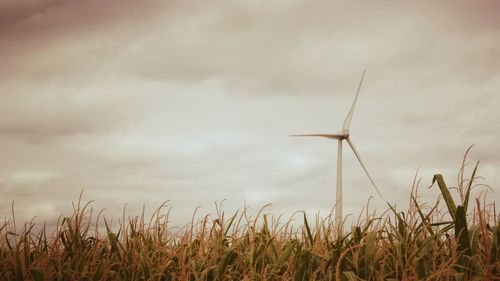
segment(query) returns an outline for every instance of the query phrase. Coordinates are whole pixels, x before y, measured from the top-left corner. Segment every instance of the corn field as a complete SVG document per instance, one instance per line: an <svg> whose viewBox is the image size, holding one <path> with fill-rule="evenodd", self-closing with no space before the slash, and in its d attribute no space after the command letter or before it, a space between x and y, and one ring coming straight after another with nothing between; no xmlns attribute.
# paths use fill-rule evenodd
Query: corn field
<svg viewBox="0 0 500 281"><path fill-rule="evenodd" d="M205 218L194 220L182 229L169 227L168 209L162 204L150 219L140 215L114 225L100 214L94 214L90 204L77 203L73 215L60 218L56 228L50 231L45 227L37 227L32 223L26 223L20 230L10 218L0 228L0 280L198 280L453 280L500 280L500 225L494 202L469 198L476 181L477 164L466 180L462 166L458 188L450 189L441 175L435 175L432 188L438 188L442 196L430 204L419 201L416 182L410 196L411 206L403 213L390 203L382 216L367 212L351 227L343 226L341 232L331 218L309 220L305 214L297 213L303 220L303 227L294 229L290 221L281 223L279 219L269 217L261 212L253 219L244 211L228 216L220 208L216 219Z"/></svg>

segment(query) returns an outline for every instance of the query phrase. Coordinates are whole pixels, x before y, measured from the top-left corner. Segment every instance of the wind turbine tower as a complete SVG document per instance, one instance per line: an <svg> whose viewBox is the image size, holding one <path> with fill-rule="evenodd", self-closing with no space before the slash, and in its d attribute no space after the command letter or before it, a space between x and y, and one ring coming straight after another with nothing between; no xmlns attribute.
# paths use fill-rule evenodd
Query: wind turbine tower
<svg viewBox="0 0 500 281"><path fill-rule="evenodd" d="M337 140L338 147L337 162L336 196L335 213L335 222L336 226L340 227L342 222L342 153L343 151L342 144L345 139L358 160L373 186L381 198L383 197L380 192L365 166L358 151L352 141L349 131L350 125L355 107L361 87L366 71L364 71L362 77L358 86L356 94L352 105L346 116L342 129L339 133L335 134L310 134L290 135L293 137L319 137Z"/></svg>

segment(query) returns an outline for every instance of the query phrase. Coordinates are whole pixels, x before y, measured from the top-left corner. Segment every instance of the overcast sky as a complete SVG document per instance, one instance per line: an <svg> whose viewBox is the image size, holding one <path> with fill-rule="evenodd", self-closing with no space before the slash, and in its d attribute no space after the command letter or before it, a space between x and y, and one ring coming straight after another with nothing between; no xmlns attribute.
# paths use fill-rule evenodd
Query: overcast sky
<svg viewBox="0 0 500 281"><path fill-rule="evenodd" d="M213 212L215 200L227 199L225 207L230 213L246 204L257 208L273 202L268 212L290 214L297 209L328 214L335 199L336 142L322 139L294 139L287 135L295 133L335 133L340 130L363 70L367 72L351 126L351 136L387 202L406 204L416 170L420 167L423 199L434 200L435 193L427 189L434 173L443 173L449 185L454 185L463 154L469 145L476 144L469 161L481 160L479 174L497 191L490 196L490 201L499 201L500 161L500 5L498 1L334 1L292 1L28 0L2 0L0 9L0 216L10 217L10 202L15 201L17 219L34 217L49 221L68 211L83 189L85 200L95 200L94 208L106 208L106 217L119 217L125 202L132 214L137 214L144 204L151 210L167 199L176 223L188 222L195 207L202 205L201 213ZM344 151L344 213L358 213L369 197L377 195L350 150ZM387 203L375 197L371 206L385 210Z"/></svg>

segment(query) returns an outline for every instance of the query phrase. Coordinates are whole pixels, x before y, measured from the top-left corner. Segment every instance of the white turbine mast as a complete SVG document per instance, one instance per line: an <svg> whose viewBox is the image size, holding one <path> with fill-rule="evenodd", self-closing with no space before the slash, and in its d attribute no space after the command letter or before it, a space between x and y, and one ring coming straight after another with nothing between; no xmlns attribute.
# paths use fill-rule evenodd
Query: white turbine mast
<svg viewBox="0 0 500 281"><path fill-rule="evenodd" d="M346 117L341 131L337 134L310 134L290 135L293 137L319 137L337 140L338 145L337 164L336 196L335 213L335 224L340 228L342 221L342 144L343 140L346 140L369 179L371 183L381 198L382 196L374 181L370 175L364 164L358 151L353 143L349 133L350 124L352 119L352 117L361 87L366 71L364 71L362 77L358 86L356 94L352 105Z"/></svg>

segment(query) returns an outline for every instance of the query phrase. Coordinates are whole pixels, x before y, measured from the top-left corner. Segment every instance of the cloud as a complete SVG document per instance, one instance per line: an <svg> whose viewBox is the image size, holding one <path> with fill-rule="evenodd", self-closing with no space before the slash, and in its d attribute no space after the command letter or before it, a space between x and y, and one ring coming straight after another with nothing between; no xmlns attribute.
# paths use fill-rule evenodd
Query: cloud
<svg viewBox="0 0 500 281"><path fill-rule="evenodd" d="M140 6L137 2L128 0L123 1L113 0L104 0L100 1L94 0L77 1L57 0L46 0L12 1L2 1L1 7L0 20L2 33L10 38L27 39L31 37L41 37L49 35L61 36L71 32L94 31L98 28L103 26L108 28L111 24L128 22L133 24L137 19L144 20L144 17L151 16L161 2L153 0L142 1ZM14 31L18 32L16 35Z"/></svg>
<svg viewBox="0 0 500 281"><path fill-rule="evenodd" d="M4 93L0 107L0 137L5 138L11 138L31 142L43 142L63 137L69 137L81 135L103 134L115 127L120 125L116 123L121 117L108 109L109 105L107 100L95 100L83 98L71 88L44 86L40 89L25 87Z"/></svg>
<svg viewBox="0 0 500 281"><path fill-rule="evenodd" d="M0 187L4 204L13 199L25 218L40 211L48 216L71 210L71 202L85 188L85 198L96 200L96 208L107 206L110 216L120 214L124 203L129 202L129 210L140 212L143 203L155 206L170 198L178 223L186 222L197 204L209 209L214 201L227 198L227 208L236 209L246 200L253 205L273 202L276 213L300 209L330 211L334 199L336 144L325 140L290 139L289 133L335 132L340 128L363 69L368 69L351 127L352 136L373 177L391 202L406 200L415 171L420 165L425 188L435 172L443 172L450 181L455 178L463 151L472 143L478 144L473 157L482 158L486 177L496 182L499 174L492 168L499 164L498 136L500 69L497 4L494 0L471 4L467 1L392 3L328 1L281 1L269 3L250 1L122 1L3 1L0 5L0 88ZM356 211L374 192L351 152L346 150L344 156L345 210ZM373 206L384 209L386 203L375 198ZM8 203L4 205L1 214L9 214Z"/></svg>
<svg viewBox="0 0 500 281"><path fill-rule="evenodd" d="M97 0L76 1L54 0L41 1L31 0L29 1L2 1L2 9L0 9L0 58L3 62L0 71L2 81L8 81L14 79L24 82L35 81L50 81L56 78L59 82L73 80L68 83L88 82L85 76L100 75L99 70L105 66L108 58L117 50L135 40L140 34L158 14L159 6L162 1L148 0L139 3L135 1Z"/></svg>
<svg viewBox="0 0 500 281"><path fill-rule="evenodd" d="M270 5L265 12L257 5L241 2L184 11L182 18L174 16L152 32L140 37L133 43L116 54L119 58L116 67L131 77L140 77L164 81L190 84L208 80L220 80L233 92L252 94L327 94L351 91L353 82L364 68L378 77L400 79L401 74L420 87L464 78L481 80L493 75L499 63L497 54L500 43L491 27L485 28L484 23L476 23L478 15L461 18L463 3L452 5L435 5L436 10L428 11L429 3L408 6L369 4L363 9L341 2L318 2L314 4L298 1L291 4L282 2ZM464 73L460 68L468 68ZM465 73L469 77L461 77Z"/></svg>

